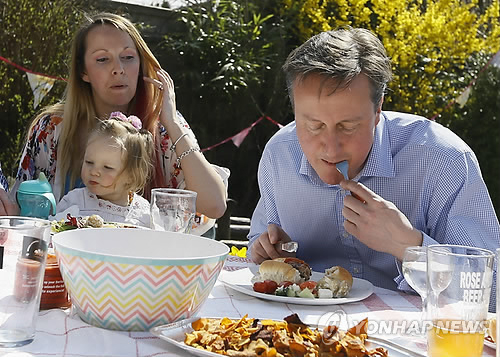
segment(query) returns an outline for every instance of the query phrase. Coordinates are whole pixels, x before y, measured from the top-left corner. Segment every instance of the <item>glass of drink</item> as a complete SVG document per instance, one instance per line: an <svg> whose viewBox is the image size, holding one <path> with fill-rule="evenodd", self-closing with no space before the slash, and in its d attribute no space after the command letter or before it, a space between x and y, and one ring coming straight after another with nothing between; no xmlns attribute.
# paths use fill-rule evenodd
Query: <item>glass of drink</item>
<svg viewBox="0 0 500 357"><path fill-rule="evenodd" d="M151 228L155 230L160 230L174 232L190 233L192 228L193 223L196 212L196 203L197 193L193 191L178 189L158 188L152 190L151 205Z"/></svg>
<svg viewBox="0 0 500 357"><path fill-rule="evenodd" d="M421 320L424 321L426 318L427 290L427 247L419 246L412 246L405 249L405 252L403 257L402 266L403 274L408 284L420 295L422 302L422 316Z"/></svg>
<svg viewBox="0 0 500 357"><path fill-rule="evenodd" d="M427 334L429 357L480 357L482 353L485 333L487 325L487 315L492 285L494 257L493 252L481 248L453 245L430 245L427 252L428 314L431 324Z"/></svg>
<svg viewBox="0 0 500 357"><path fill-rule="evenodd" d="M0 333L0 350L5 347L19 347L34 341L36 322L39 312L40 299L48 246L50 239L50 221L26 217L5 217L0 217Z"/></svg>

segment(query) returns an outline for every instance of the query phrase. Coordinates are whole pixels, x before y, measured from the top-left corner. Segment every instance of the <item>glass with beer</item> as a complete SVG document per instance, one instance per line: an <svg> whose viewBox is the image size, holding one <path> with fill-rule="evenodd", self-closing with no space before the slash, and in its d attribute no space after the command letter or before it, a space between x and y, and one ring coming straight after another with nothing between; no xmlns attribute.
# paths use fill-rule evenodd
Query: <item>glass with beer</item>
<svg viewBox="0 0 500 357"><path fill-rule="evenodd" d="M481 357L483 348L484 336L487 325L487 316L492 284L494 261L494 253L488 250L479 248L454 245L430 245L427 252L428 306L429 328L427 333L428 341L428 357Z"/></svg>

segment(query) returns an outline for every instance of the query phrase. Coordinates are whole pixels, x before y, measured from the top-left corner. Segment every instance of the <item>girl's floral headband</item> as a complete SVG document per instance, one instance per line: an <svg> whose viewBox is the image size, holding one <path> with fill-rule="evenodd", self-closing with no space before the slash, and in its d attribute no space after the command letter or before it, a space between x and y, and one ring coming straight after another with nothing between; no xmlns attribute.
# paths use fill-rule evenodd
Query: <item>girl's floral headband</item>
<svg viewBox="0 0 500 357"><path fill-rule="evenodd" d="M128 117L124 114L123 113L118 111L119 112L112 112L110 115L109 119L115 119L130 123L131 124L138 130L142 129L142 123L140 119L136 116L132 115Z"/></svg>

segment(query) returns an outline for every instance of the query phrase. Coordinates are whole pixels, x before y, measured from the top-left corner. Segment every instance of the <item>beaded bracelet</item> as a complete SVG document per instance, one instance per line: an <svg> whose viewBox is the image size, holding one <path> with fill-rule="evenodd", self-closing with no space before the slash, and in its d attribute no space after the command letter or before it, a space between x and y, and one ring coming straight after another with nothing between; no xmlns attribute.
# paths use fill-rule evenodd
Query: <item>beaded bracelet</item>
<svg viewBox="0 0 500 357"><path fill-rule="evenodd" d="M176 146L181 139L185 136L189 134L187 133L183 133L183 134L179 136L179 137L173 144L170 149L172 152L175 151Z"/></svg>
<svg viewBox="0 0 500 357"><path fill-rule="evenodd" d="M176 166L179 168L181 168L181 160L190 154L194 152L199 152L201 151L199 147L197 146L193 147L191 147L191 148L183 152L176 160Z"/></svg>

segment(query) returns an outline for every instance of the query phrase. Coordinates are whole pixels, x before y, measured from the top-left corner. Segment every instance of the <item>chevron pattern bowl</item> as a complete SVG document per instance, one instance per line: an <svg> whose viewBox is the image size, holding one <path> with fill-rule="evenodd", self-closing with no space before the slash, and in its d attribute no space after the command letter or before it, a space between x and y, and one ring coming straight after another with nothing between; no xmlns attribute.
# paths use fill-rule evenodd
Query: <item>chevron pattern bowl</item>
<svg viewBox="0 0 500 357"><path fill-rule="evenodd" d="M132 331L145 331L157 325L173 322L193 316L201 307L208 297L222 268L229 249L225 244L217 241L188 234L136 229L104 228L88 228L62 232L54 235L53 240L63 279L75 309L81 319L92 325L108 329Z"/></svg>

